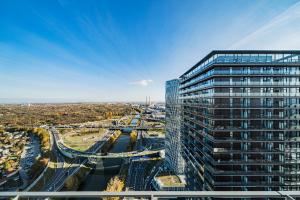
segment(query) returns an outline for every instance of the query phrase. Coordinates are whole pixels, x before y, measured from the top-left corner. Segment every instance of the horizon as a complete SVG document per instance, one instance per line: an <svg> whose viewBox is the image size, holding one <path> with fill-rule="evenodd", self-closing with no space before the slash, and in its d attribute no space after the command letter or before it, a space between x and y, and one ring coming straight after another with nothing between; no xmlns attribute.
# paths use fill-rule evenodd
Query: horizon
<svg viewBox="0 0 300 200"><path fill-rule="evenodd" d="M15 105L34 104L127 104L125 103L136 104L134 103L141 104L146 102L144 101L96 101L74 100L70 100L52 99L0 99L0 105L11 105L15 104ZM157 104L164 103L166 102L164 101L151 101L151 103Z"/></svg>
<svg viewBox="0 0 300 200"><path fill-rule="evenodd" d="M193 66L213 50L283 50L300 49L300 26L298 26L300 17L300 2L296 0L282 1L278 0L212 1L144 1L132 0L128 2L116 1L96 1L92 0L84 3L65 0L39 2L35 1L10 1L2 0L0 4L0 71L0 103L17 103L31 102L35 103L90 102L144 102L147 95L155 102L164 102L165 81L178 77Z"/></svg>

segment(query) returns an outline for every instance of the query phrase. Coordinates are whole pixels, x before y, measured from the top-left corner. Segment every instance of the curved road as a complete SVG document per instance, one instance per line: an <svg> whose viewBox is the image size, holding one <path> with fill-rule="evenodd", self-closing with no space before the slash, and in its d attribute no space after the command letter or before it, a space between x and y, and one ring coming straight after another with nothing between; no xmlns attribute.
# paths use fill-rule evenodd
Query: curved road
<svg viewBox="0 0 300 200"><path fill-rule="evenodd" d="M50 180L47 180L47 184L45 185L44 186L42 190L45 191L54 191L53 189L56 187L53 187L63 175L65 172L64 166L65 162L64 156L59 152L57 145L57 139L58 139L56 134L54 133L53 132L53 128L49 129L48 130L52 136L52 137L54 141L52 145L52 152L54 156L56 159L57 166L56 166L54 175L52 177Z"/></svg>
<svg viewBox="0 0 300 200"><path fill-rule="evenodd" d="M63 186L66 179L70 176L76 173L80 168L80 167L88 161L88 157L101 158L109 157L113 158L126 157L134 157L147 155L157 153L161 151L161 149L157 150L149 150L138 152L137 151L118 154L99 155L95 154L107 141L110 137L111 132L109 130L103 138L92 146L89 150L84 153L79 152L68 148L64 146L60 139L58 135L58 131L53 127L46 127L51 134L54 139L52 146L52 150L54 154L57 159L57 166L54 174L50 180L47 180L47 184L43 187L42 191L56 191L60 190ZM60 153L61 149L75 155L80 157L74 159L72 163L66 163L64 156Z"/></svg>
<svg viewBox="0 0 300 200"><path fill-rule="evenodd" d="M58 131L53 127L49 128L48 129L48 130L54 139L54 144L52 144L52 150L54 154L54 155L57 159L57 166L54 174L50 180L47 180L47 184L43 187L42 191L56 191L62 188L66 179L71 175L75 174L80 168L81 166L87 162L87 159L79 159L81 158L74 159L74 161L70 163L66 163L64 156L61 153L58 146L60 139L58 135ZM95 152L106 142L103 139L102 140L96 143L88 152L93 153L91 152ZM107 135L103 137L106 139Z"/></svg>

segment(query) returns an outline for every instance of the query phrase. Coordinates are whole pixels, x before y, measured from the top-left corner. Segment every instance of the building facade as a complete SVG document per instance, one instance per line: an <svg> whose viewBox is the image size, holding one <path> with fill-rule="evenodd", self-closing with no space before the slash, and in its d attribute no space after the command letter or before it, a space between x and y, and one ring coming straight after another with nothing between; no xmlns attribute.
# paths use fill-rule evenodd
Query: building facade
<svg viewBox="0 0 300 200"><path fill-rule="evenodd" d="M166 106L166 129L165 152L165 158L167 166L173 171L178 174L182 174L184 169L183 159L181 155L181 151L180 120L180 114L179 91L179 87L180 83L179 79L174 79L166 82L166 94L165 98Z"/></svg>
<svg viewBox="0 0 300 200"><path fill-rule="evenodd" d="M186 162L186 172L187 180L190 190L266 191L273 190L300 190L300 111L300 51L213 51L180 77L181 124L182 144L183 156Z"/></svg>

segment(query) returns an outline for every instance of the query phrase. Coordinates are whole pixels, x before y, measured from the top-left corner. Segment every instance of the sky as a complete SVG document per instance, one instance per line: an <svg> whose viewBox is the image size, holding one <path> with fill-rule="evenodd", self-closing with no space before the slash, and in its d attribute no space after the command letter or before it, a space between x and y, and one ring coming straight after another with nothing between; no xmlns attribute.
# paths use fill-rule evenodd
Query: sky
<svg viewBox="0 0 300 200"><path fill-rule="evenodd" d="M295 0L184 0L61 0L0 0L0 102L88 102L145 101L147 95L154 101L164 101L165 81L178 77L213 50L232 49L300 49L300 2Z"/></svg>

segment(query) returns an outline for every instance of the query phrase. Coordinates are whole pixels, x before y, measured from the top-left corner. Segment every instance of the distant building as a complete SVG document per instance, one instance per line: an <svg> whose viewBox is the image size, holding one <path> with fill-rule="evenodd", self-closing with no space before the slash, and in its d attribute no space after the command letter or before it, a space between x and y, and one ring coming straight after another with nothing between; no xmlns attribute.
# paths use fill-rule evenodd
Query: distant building
<svg viewBox="0 0 300 200"><path fill-rule="evenodd" d="M257 190L261 191L278 190L300 190L300 75L300 51L213 51L180 77L180 99L182 103L180 118L183 149L183 156L186 162L186 170L187 180L190 190L205 190L250 191ZM171 97L171 88L178 85L177 81L168 83L167 96ZM169 111L168 117L177 118ZM173 123L168 123L170 133ZM170 110L170 97L169 101L169 110ZM177 120L174 126L177 127Z"/></svg>
<svg viewBox="0 0 300 200"><path fill-rule="evenodd" d="M184 168L184 161L181 155L181 144L180 139L181 141L180 128L180 113L179 90L179 85L180 83L178 79L174 79L166 82L166 94L165 98L166 108L166 117L165 115L166 123L166 129L165 150L166 158L165 158L167 166L177 174L183 174Z"/></svg>

